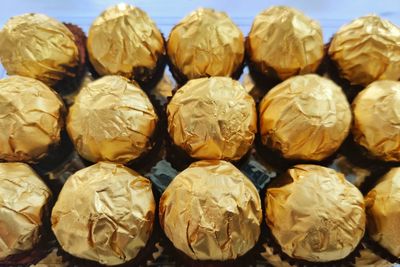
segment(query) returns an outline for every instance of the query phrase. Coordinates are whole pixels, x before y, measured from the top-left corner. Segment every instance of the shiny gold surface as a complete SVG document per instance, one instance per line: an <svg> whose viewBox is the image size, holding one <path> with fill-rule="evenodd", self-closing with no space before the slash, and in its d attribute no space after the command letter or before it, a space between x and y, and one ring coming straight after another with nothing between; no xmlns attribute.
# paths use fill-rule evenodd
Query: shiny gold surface
<svg viewBox="0 0 400 267"><path fill-rule="evenodd" d="M296 267L296 265L292 265L282 259L280 255L274 251L273 247L266 243L262 244L262 245L264 249L260 254L266 261L270 266L275 267Z"/></svg>
<svg viewBox="0 0 400 267"><path fill-rule="evenodd" d="M150 181L132 170L121 165L112 163L100 162L77 172L69 177L61 191L57 201L53 209L51 219L53 232L64 250L77 257L94 261L107 265L115 265L124 263L133 259L146 244L152 231L154 219L155 204Z"/></svg>
<svg viewBox="0 0 400 267"><path fill-rule="evenodd" d="M64 24L54 19L42 14L29 13L13 17L8 20L0 32L0 60L9 75L18 75L30 77L40 80L50 86L55 84L66 77L75 77L74 69L78 64L78 49L75 43L75 39L73 35Z"/></svg>
<svg viewBox="0 0 400 267"><path fill-rule="evenodd" d="M0 163L0 260L4 259L8 256L20 253L32 249L38 242L40 238L40 228L42 224L42 215L51 196L51 192L36 173L27 164L21 163Z"/></svg>
<svg viewBox="0 0 400 267"><path fill-rule="evenodd" d="M376 80L400 80L400 28L389 21L381 18L375 15L368 15L357 19L346 25L342 26L334 36L331 42L328 53L331 58L337 65L342 76L353 84L367 85Z"/></svg>
<svg viewBox="0 0 400 267"><path fill-rule="evenodd" d="M201 78L192 80L178 90L167 107L168 125L168 131L175 144L183 149L192 157L199 159L215 159L238 160L245 154L252 145L257 129L256 123L257 117L254 100L245 90L239 82L227 77L213 77L209 78Z"/></svg>
<svg viewBox="0 0 400 267"><path fill-rule="evenodd" d="M276 240L286 254L293 258L305 260L312 262L325 262L343 259L351 253L357 246L364 234L366 218L363 197L359 190L345 179L344 175L331 169L315 165L296 165L278 179L276 184L268 188L265 199L266 205L266 221Z"/></svg>
<svg viewBox="0 0 400 267"><path fill-rule="evenodd" d="M164 40L159 30L154 22L144 11L137 7L127 4L121 3L107 9L96 18L90 28L87 42L87 46L89 58L96 71L101 75L116 74L124 76L130 79L139 78L134 75L137 69L147 68L148 69L154 69L160 56L165 54Z"/></svg>
<svg viewBox="0 0 400 267"><path fill-rule="evenodd" d="M35 162L46 156L50 147L56 145L60 142L60 132L64 125L64 121L63 116L65 112L65 108L61 100L57 94L43 83L37 80L31 78L19 76L12 76L0 80L0 160L13 161Z"/></svg>
<svg viewBox="0 0 400 267"><path fill-rule="evenodd" d="M261 201L256 189L249 179L231 164L225 161L204 161L195 162L177 176L174 179L164 192L160 201L160 223L166 234L176 248L182 251L193 259L202 260L225 260L234 259L244 254L254 246L260 234L260 225L262 218Z"/></svg>
<svg viewBox="0 0 400 267"><path fill-rule="evenodd" d="M67 129L70 137L76 149L81 156L90 161L95 162L105 160L120 163L126 163L137 158L151 148L150 139L155 129L158 119L157 115L150 101L146 95L135 82L131 82L122 76L105 76L95 81L88 83L86 87L83 87L75 99L75 103L71 106L67 119Z"/></svg>
<svg viewBox="0 0 400 267"><path fill-rule="evenodd" d="M204 8L199 8L191 13L182 20L171 30L167 44L167 53L173 65L185 76L189 79L212 76L232 76L235 71L240 67L243 61L245 51L243 34L226 13Z"/></svg>
<svg viewBox="0 0 400 267"><path fill-rule="evenodd" d="M312 160L319 161L333 154L340 146L348 134L351 122L351 111L347 100L340 87L331 81L327 79L314 74L293 77L279 84L267 93L260 104L260 127L262 142L272 149L280 151L283 157L290 159Z"/></svg>
<svg viewBox="0 0 400 267"><path fill-rule="evenodd" d="M298 10L289 7L281 6L275 6L265 10L256 16L253 22L247 41L247 50L250 60L254 65L258 71L265 75L277 75L279 79L283 80L295 75L315 72L323 58L324 54L324 46L322 32L319 23L311 19Z"/></svg>
<svg viewBox="0 0 400 267"><path fill-rule="evenodd" d="M400 168L392 168L389 172L380 179L378 183L368 194L365 199L368 219L368 228L369 236L393 255L398 258L400 257L400 234L399 230L400 214Z"/></svg>
<svg viewBox="0 0 400 267"><path fill-rule="evenodd" d="M400 82L396 81L377 81L370 84L367 88L360 92L352 104L354 119L352 130L355 142L367 149L372 156L387 161L400 161Z"/></svg>

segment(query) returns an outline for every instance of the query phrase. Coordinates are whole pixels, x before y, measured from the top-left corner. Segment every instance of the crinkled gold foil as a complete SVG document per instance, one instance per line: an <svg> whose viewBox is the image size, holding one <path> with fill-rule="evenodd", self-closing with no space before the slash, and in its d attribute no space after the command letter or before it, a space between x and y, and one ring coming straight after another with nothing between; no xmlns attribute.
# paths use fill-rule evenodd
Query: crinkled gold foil
<svg viewBox="0 0 400 267"><path fill-rule="evenodd" d="M158 119L157 115L150 101L147 96L135 82L131 82L127 79L121 76L105 76L93 82L88 83L86 87L83 87L75 99L75 103L71 106L67 119L67 129L70 137L76 149L81 156L88 160L93 162L102 161L110 161L120 163L126 163L137 158L152 147L150 141L155 129Z"/></svg>
<svg viewBox="0 0 400 267"><path fill-rule="evenodd" d="M331 81L327 79L314 74L308 74L306 75L293 77L281 83L268 92L260 104L260 127L262 142L273 149L280 151L283 157L290 159L312 160L319 161L333 154L340 146L348 134L351 122L351 110L346 98L341 88Z"/></svg>
<svg viewBox="0 0 400 267"><path fill-rule="evenodd" d="M328 53L331 58L337 65L341 75L353 84L367 85L376 80L400 80L400 28L390 22L375 15L361 17L342 27L339 30L334 36L331 42Z"/></svg>
<svg viewBox="0 0 400 267"><path fill-rule="evenodd" d="M135 69L143 68L154 69L160 57L165 54L164 40L159 30L154 22L144 11L137 7L122 3L107 9L96 18L90 28L88 36L87 45L89 59L96 70L100 75L115 74L121 75L134 80Z"/></svg>
<svg viewBox="0 0 400 267"><path fill-rule="evenodd" d="M245 90L239 82L227 77L212 77L210 78L201 78L192 80L178 90L167 107L168 125L168 131L175 144L183 149L192 157L200 159L214 159L239 160L243 155L247 153L253 142L257 128L256 122L257 118L254 100Z"/></svg>
<svg viewBox="0 0 400 267"><path fill-rule="evenodd" d="M355 249L364 235L366 218L363 196L357 188L345 179L344 175L331 169L315 165L297 165L289 169L286 174L280 177L276 184L268 188L265 199L266 205L266 221L276 240L286 254L293 258L315 262L325 262L343 259Z"/></svg>
<svg viewBox="0 0 400 267"><path fill-rule="evenodd" d="M129 261L135 258L139 252L146 244L152 232L155 212L155 201L152 193L151 182L134 171L119 164L100 162L77 172L68 178L61 191L51 215L52 228L58 241L64 250L77 257L94 261L107 265L118 265Z"/></svg>
<svg viewBox="0 0 400 267"><path fill-rule="evenodd" d="M322 32L319 23L309 18L299 11L290 7L280 6L275 6L265 10L256 16L247 39L247 50L250 60L258 70L265 75L277 75L282 80L283 80L295 75L315 72L321 62L324 55L324 46Z"/></svg>
<svg viewBox="0 0 400 267"><path fill-rule="evenodd" d="M213 160L203 160L192 164L178 175L174 179L164 192L160 200L159 215L160 223L166 234L176 248L182 251L194 260L225 260L234 259L244 254L254 246L259 237L262 214L260 197L255 187L250 180L231 164L225 161Z"/></svg>
<svg viewBox="0 0 400 267"><path fill-rule="evenodd" d="M396 257L400 259L400 234L399 230L400 214L400 167L393 168L378 181L378 183L367 195L365 199L368 222L368 228L369 236Z"/></svg>
<svg viewBox="0 0 400 267"><path fill-rule="evenodd" d="M368 87L358 94L352 105L354 117L354 122L352 128L353 137L356 142L368 150L371 155L380 159L387 161L400 161L400 82L396 81L387 81L378 81L371 83Z"/></svg>
<svg viewBox="0 0 400 267"><path fill-rule="evenodd" d="M32 249L37 244L40 238L40 228L42 224L42 216L52 193L35 172L27 164L21 163L0 163L0 261L11 255L17 254Z"/></svg>
<svg viewBox="0 0 400 267"><path fill-rule="evenodd" d="M63 102L57 94L43 83L37 80L31 78L19 76L12 76L0 80L0 160L13 161L35 162L46 156L50 147L57 145L60 141L60 132L64 125L64 120L65 108Z"/></svg>
<svg viewBox="0 0 400 267"><path fill-rule="evenodd" d="M173 65L184 75L189 79L212 76L232 76L237 69L242 65L245 51L243 34L226 13L204 8L199 8L188 15L171 30L167 44L167 53Z"/></svg>
<svg viewBox="0 0 400 267"><path fill-rule="evenodd" d="M66 77L74 77L75 73L73 69L78 66L79 56L78 49L75 42L75 38L66 26L60 22L43 14L37 14L31 13L13 17L8 20L0 32L0 60L9 75L15 74L35 78L51 86L55 84Z"/></svg>

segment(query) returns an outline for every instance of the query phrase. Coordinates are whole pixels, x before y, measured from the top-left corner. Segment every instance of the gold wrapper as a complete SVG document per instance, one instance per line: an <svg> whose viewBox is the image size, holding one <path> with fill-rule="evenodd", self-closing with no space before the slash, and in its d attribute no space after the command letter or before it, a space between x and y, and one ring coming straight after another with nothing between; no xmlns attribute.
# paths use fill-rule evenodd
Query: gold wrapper
<svg viewBox="0 0 400 267"><path fill-rule="evenodd" d="M266 208L266 222L284 253L293 258L313 262L328 262L342 259L348 256L358 245L364 234L366 217L363 197L357 188L345 179L344 175L331 169L315 165L297 165L289 169L287 173L280 177L276 184L271 186L267 191L265 200Z"/></svg>
<svg viewBox="0 0 400 267"><path fill-rule="evenodd" d="M159 30L153 20L141 9L127 4L121 3L107 9L97 17L90 28L87 41L87 46L89 58L96 71L101 75L116 74L124 76L130 79L135 79L135 73L141 69L155 69L158 61L161 56L165 54L164 40Z"/></svg>
<svg viewBox="0 0 400 267"><path fill-rule="evenodd" d="M57 145L60 141L60 132L64 125L64 120L65 108L61 99L57 94L43 83L37 80L31 78L19 76L11 76L0 81L0 160L13 161L35 162L47 155L50 147Z"/></svg>
<svg viewBox="0 0 400 267"><path fill-rule="evenodd" d="M178 90L167 107L168 125L168 131L175 144L187 152L191 157L199 159L215 159L238 160L248 151L252 144L257 130L257 117L254 100L245 90L239 82L227 77L212 77L210 78L201 78L192 80Z"/></svg>
<svg viewBox="0 0 400 267"><path fill-rule="evenodd" d="M100 162L77 172L69 177L62 189L52 212L51 220L53 231L59 243L65 251L77 257L94 261L107 265L116 265L125 263L135 258L139 252L146 244L152 232L155 212L155 201L152 193L151 182L134 171L119 164Z"/></svg>
<svg viewBox="0 0 400 267"><path fill-rule="evenodd" d="M354 122L352 127L352 131L355 142L367 149L372 156L387 161L400 161L400 82L396 81L377 81L372 83L366 88L358 94L352 105L354 117Z"/></svg>
<svg viewBox="0 0 400 267"><path fill-rule="evenodd" d="M88 83L86 87L83 87L75 99L75 103L71 107L67 119L67 129L70 137L76 149L81 156L88 160L93 162L102 161L110 161L120 163L126 163L137 158L151 148L151 144L150 139L156 127L158 119L157 115L150 101L147 96L133 80L132 82L121 76L105 76L93 82Z"/></svg>
<svg viewBox="0 0 400 267"><path fill-rule="evenodd" d="M319 161L333 154L339 147L347 136L350 128L351 120L351 110L346 98L339 86L327 79L314 74L293 77L281 83L268 92L260 104L260 127L262 142L271 148L280 152L284 158L291 159L312 160Z"/></svg>
<svg viewBox="0 0 400 267"><path fill-rule="evenodd" d="M290 7L280 6L276 6L265 10L256 16L247 39L247 50L250 60L259 72L265 75L277 75L279 79L283 80L295 75L315 72L321 62L324 55L324 46L322 32L319 23L309 18L299 11Z"/></svg>
<svg viewBox="0 0 400 267"><path fill-rule="evenodd" d="M375 15L361 17L342 27L339 30L334 36L331 42L328 53L331 59L335 62L339 69L341 75L352 84L365 86L376 80L400 80L400 28L390 22Z"/></svg>
<svg viewBox="0 0 400 267"><path fill-rule="evenodd" d="M174 179L164 192L160 200L160 208L159 213L160 223L166 234L176 248L182 251L191 258L197 260L225 260L234 259L244 254L254 246L258 239L260 232L260 226L262 218L261 202L258 192L250 180L231 164L225 161L209 161L205 160L193 163L176 177Z"/></svg>
<svg viewBox="0 0 400 267"><path fill-rule="evenodd" d="M400 214L400 168L392 168L392 169L378 181L378 183L367 195L365 199L368 219L368 228L369 236L397 258L400 258L400 234L399 230Z"/></svg>
<svg viewBox="0 0 400 267"><path fill-rule="evenodd" d="M74 36L68 28L60 22L43 14L38 14L31 13L13 17L8 20L0 32L0 60L9 75L19 75L37 79L45 83L50 87L66 77L73 77L76 75L74 70L78 65L79 59L79 55Z"/></svg>
<svg viewBox="0 0 400 267"><path fill-rule="evenodd" d="M245 51L243 34L226 13L204 8L200 8L188 15L171 30L167 44L167 53L173 65L188 79L212 76L232 76L242 65Z"/></svg>
<svg viewBox="0 0 400 267"><path fill-rule="evenodd" d="M280 255L275 252L273 248L273 247L266 243L263 244L264 251L261 253L260 254L266 261L270 266L275 267L297 267L296 265L292 265L288 262L284 261L280 256Z"/></svg>
<svg viewBox="0 0 400 267"><path fill-rule="evenodd" d="M39 177L27 164L21 163L0 163L0 261L11 255L17 254L32 249L38 242L40 238L40 228L42 224L42 215L51 196L51 192Z"/></svg>

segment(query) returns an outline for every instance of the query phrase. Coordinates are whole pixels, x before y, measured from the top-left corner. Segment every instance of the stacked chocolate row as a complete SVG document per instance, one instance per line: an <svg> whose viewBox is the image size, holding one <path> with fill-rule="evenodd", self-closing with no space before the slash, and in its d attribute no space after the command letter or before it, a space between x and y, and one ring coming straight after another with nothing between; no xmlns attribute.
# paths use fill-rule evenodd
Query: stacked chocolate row
<svg viewBox="0 0 400 267"><path fill-rule="evenodd" d="M359 257L365 235L393 262L400 258L400 232L397 226L400 214L400 136L400 27L373 14L359 18L342 27L325 47L319 24L295 9L284 7L270 7L256 17L246 40L240 30L225 13L201 8L188 15L172 29L167 42L153 21L140 9L123 3L106 10L95 19L86 38L80 28L40 14L28 14L12 17L0 31L0 60L10 76L0 81L0 261L9 263L38 246L41 236L46 234L46 218L51 217L51 228L66 258L81 265L98 263L106 265L139 264L138 258L148 258L151 236L157 216L167 238L189 263L211 261L215 264L234 260L249 253L263 234L272 236L266 242L288 265L351 264ZM391 170L362 193L340 173L324 166L345 146L359 160ZM157 205L150 180L128 167L142 167L162 141L166 132L169 156L181 170L162 194ZM237 168L253 147L268 164L276 164L281 173L260 195L266 200L263 205L257 187ZM53 192L31 167L55 168L69 157L73 146L87 166L69 177L59 192ZM179 85L165 107L152 94L152 89L162 77L166 62ZM264 94L260 102L252 97L238 81L245 64L249 65L250 73ZM87 67L96 80L81 83Z"/></svg>

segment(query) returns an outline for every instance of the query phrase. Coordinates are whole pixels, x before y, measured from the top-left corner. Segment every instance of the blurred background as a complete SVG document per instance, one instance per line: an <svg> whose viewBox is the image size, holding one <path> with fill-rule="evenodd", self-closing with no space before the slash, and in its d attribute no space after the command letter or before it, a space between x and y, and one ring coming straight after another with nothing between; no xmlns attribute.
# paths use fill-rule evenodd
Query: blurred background
<svg viewBox="0 0 400 267"><path fill-rule="evenodd" d="M284 1L272 0L267 1L253 0L240 0L236 1L228 0L169 0L165 1L159 0L143 0L131 1L127 0L126 2L138 6L147 12L156 22L163 33L167 37L171 28L187 14L198 7L208 7L227 12L230 16L241 29L246 36L249 31L253 20L258 13L272 5L285 5L294 7L299 9L312 18L319 21L324 31L324 38L327 42L340 26L359 16L374 13L392 21L392 22L400 26L400 0L288 0ZM56 18L61 21L74 23L80 26L87 32L94 18L109 6L122 2L121 0L69 0L65 1L57 0L2 0L3 5L0 9L0 23L1 27L7 20L11 16L32 12L37 13L43 13ZM0 65L0 78L5 74Z"/></svg>

